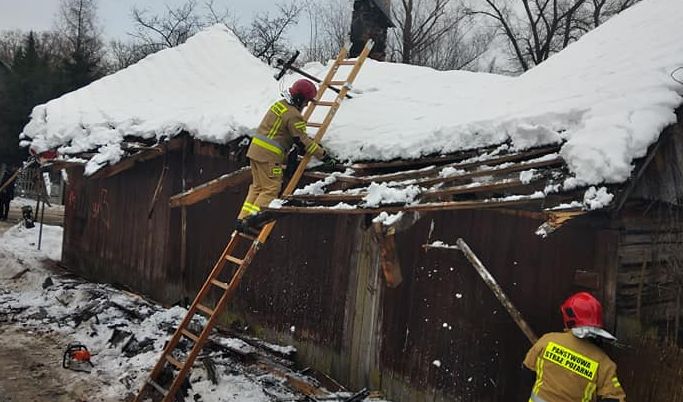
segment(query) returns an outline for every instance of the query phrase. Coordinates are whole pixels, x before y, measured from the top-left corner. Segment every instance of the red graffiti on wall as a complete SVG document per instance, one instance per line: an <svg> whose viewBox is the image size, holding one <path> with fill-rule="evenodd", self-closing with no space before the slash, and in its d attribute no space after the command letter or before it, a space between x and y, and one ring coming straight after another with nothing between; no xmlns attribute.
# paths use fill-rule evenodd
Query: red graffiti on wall
<svg viewBox="0 0 683 402"><path fill-rule="evenodd" d="M66 208L72 211L75 207L77 198L76 193L74 190L70 190L68 193L66 200Z"/></svg>
<svg viewBox="0 0 683 402"><path fill-rule="evenodd" d="M96 220L100 220L108 230L110 227L110 211L108 199L108 189L101 189L100 191L99 198L91 203L90 211L90 215L91 219Z"/></svg>

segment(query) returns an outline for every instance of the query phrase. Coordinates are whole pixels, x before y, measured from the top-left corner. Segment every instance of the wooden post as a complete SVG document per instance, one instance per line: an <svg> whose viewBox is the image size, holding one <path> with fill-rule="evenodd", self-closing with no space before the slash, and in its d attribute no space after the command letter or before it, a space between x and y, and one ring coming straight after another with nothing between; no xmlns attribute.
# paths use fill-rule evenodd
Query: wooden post
<svg viewBox="0 0 683 402"><path fill-rule="evenodd" d="M469 247L463 239L459 238L456 242L457 248L464 253L464 254L477 271L480 276L509 314L531 343L535 344L538 339L537 336L524 319L518 309L514 306L495 279ZM454 249L454 247L425 246L428 248L439 248Z"/></svg>

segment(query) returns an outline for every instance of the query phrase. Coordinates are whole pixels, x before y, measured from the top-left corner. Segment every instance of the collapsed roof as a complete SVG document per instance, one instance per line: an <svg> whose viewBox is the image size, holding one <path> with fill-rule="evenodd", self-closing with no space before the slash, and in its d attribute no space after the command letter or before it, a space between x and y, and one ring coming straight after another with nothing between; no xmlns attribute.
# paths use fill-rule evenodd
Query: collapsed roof
<svg viewBox="0 0 683 402"><path fill-rule="evenodd" d="M562 178L558 190L625 181L631 176L635 160L644 156L666 126L676 122L675 110L682 102L683 87L670 76L683 62L683 33L678 25L683 18L683 3L678 0L645 0L599 27L542 64L518 77L459 71L442 72L423 67L368 61L356 82L352 100L344 103L322 143L341 159L355 161L369 160L378 161L417 159L426 155L451 154L466 150L504 147L507 151L516 152L554 145L568 172ZM35 108L22 136L38 152L55 147L66 156L86 151L99 150L88 162L86 171L92 173L104 165L117 162L124 154L121 144L125 136L162 139L184 132L209 142L224 143L254 130L267 106L279 97L279 91L297 77L290 75L282 85L272 79L273 70L250 54L230 31L219 25L195 35L183 45L159 52L130 67L62 97ZM305 68L314 75L322 75L327 67L312 63Z"/></svg>

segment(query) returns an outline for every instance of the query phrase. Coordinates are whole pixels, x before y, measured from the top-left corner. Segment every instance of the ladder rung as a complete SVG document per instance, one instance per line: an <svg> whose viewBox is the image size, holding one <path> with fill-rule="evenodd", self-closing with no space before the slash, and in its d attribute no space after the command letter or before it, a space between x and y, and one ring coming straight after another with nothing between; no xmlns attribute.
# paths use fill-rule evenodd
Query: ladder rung
<svg viewBox="0 0 683 402"><path fill-rule="evenodd" d="M355 65L357 61L355 60L344 60L340 62L339 61L338 65Z"/></svg>
<svg viewBox="0 0 683 402"><path fill-rule="evenodd" d="M325 106L332 107L337 105L337 103L336 102L324 101L318 101L314 103L318 106Z"/></svg>
<svg viewBox="0 0 683 402"><path fill-rule="evenodd" d="M329 86L344 86L348 84L348 82L346 81L330 81L329 84Z"/></svg>
<svg viewBox="0 0 683 402"><path fill-rule="evenodd" d="M199 341L199 337L195 335L195 334L184 328L182 328L181 331L182 335L196 343Z"/></svg>
<svg viewBox="0 0 683 402"><path fill-rule="evenodd" d="M256 240L256 237L250 235L239 231L237 231L237 235L238 235L244 238L252 241Z"/></svg>
<svg viewBox="0 0 683 402"><path fill-rule="evenodd" d="M162 387L153 380L150 378L149 378L145 381L160 393L165 396L168 394L168 391Z"/></svg>
<svg viewBox="0 0 683 402"><path fill-rule="evenodd" d="M165 356L167 361L174 366L179 369L182 369L184 365L179 361L169 354L168 354L166 355Z"/></svg>
<svg viewBox="0 0 683 402"><path fill-rule="evenodd" d="M213 310L210 308L198 303L197 305L196 303L196 308L201 311L210 316L211 316L214 314L214 310Z"/></svg>
<svg viewBox="0 0 683 402"><path fill-rule="evenodd" d="M322 123L315 123L309 122L308 121L307 126L311 127L318 128L322 127Z"/></svg>
<svg viewBox="0 0 683 402"><path fill-rule="evenodd" d="M242 265L244 261L235 257L231 256L226 256L226 260L227 260L237 265Z"/></svg>
<svg viewBox="0 0 683 402"><path fill-rule="evenodd" d="M216 286L221 288L225 290L227 290L229 286L227 283L220 281L216 279L211 279L211 283Z"/></svg>

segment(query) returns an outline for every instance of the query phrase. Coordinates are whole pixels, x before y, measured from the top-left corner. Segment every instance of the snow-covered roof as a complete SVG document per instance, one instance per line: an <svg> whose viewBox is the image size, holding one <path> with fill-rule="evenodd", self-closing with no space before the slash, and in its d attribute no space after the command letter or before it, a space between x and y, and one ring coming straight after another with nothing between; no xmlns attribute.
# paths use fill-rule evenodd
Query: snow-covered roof
<svg viewBox="0 0 683 402"><path fill-rule="evenodd" d="M679 0L644 0L596 29L534 69L516 78L460 71L442 72L422 67L367 61L354 87L354 99L344 103L322 143L343 160L373 160L408 159L436 153L442 153L506 143L519 150L554 143L562 143L560 153L572 175L565 180L566 187L622 182L630 178L634 160L644 156L649 145L656 141L663 128L677 120L674 111L682 102L683 87L670 77L671 72L683 64L683 3ZM184 130L202 140L224 143L255 128L268 105L279 97L279 91L288 83L278 84L272 78L273 70L249 54L230 32L218 25L196 35L184 45L154 54L133 66L34 109L31 121L24 131L37 151L58 147L63 154L103 148L97 165L114 162L122 155L117 148L125 134L149 138L175 135ZM306 69L321 76L326 67L312 63Z"/></svg>

